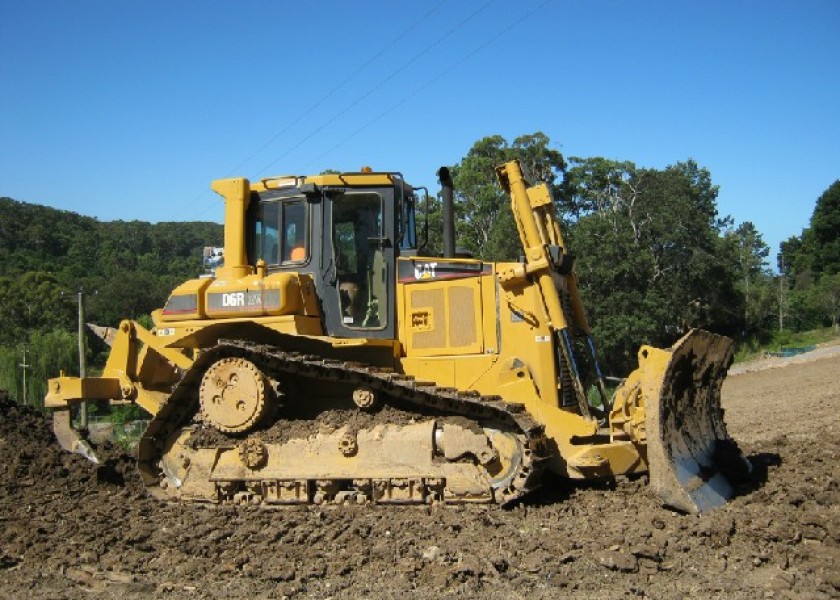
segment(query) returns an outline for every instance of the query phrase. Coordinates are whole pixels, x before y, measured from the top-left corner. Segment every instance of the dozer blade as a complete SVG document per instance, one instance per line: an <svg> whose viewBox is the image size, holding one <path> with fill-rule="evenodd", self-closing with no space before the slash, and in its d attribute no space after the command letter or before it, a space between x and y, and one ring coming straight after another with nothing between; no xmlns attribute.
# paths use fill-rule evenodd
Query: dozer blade
<svg viewBox="0 0 840 600"><path fill-rule="evenodd" d="M654 374L658 368L648 370L648 382L644 382L647 425L648 457L651 489L660 496L665 505L690 513L703 512L725 504L734 494L734 486L750 472L751 466L726 431L720 399L721 386L733 357L733 343L731 339L701 330L692 330L660 356L661 377L658 392ZM656 349L641 349L642 356L647 358L646 353Z"/></svg>
<svg viewBox="0 0 840 600"><path fill-rule="evenodd" d="M69 452L80 454L95 464L99 464L99 460L90 446L82 439L77 431L72 428L70 411L68 407L67 409L61 409L53 411L53 427L56 438L63 449Z"/></svg>

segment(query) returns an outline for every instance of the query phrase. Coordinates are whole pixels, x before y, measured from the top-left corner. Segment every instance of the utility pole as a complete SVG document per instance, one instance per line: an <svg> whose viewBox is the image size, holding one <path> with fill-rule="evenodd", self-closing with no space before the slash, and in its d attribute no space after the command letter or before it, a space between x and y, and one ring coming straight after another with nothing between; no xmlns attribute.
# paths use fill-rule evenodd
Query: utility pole
<svg viewBox="0 0 840 600"><path fill-rule="evenodd" d="M786 286L785 275L781 273L779 280L780 284L779 295L779 331L784 331L784 312L786 300L785 295L785 290Z"/></svg>
<svg viewBox="0 0 840 600"><path fill-rule="evenodd" d="M86 375L85 344L85 336L84 325L85 321L84 300L84 289L80 287L77 295L78 305L78 339L79 361L79 375L82 380ZM83 401L80 406L80 429L85 430L88 426L88 411L87 402Z"/></svg>
<svg viewBox="0 0 840 600"><path fill-rule="evenodd" d="M785 271L784 257L780 256L779 294L779 331L784 331L784 313L786 301L786 297L785 293L787 286Z"/></svg>
<svg viewBox="0 0 840 600"><path fill-rule="evenodd" d="M78 308L78 341L79 363L79 378L86 378L85 325L84 288L80 286L77 292L76 297ZM88 427L88 407L87 402L83 401L80 405L79 412L79 429L85 429ZM65 293L63 290L60 295L65 298ZM94 290L94 294L98 293Z"/></svg>
<svg viewBox="0 0 840 600"><path fill-rule="evenodd" d="M26 359L27 349L25 345L23 347L23 362L18 365L22 368L23 391L22 397L23 397L23 405L28 405L28 399L26 377L26 371L32 366L26 363Z"/></svg>

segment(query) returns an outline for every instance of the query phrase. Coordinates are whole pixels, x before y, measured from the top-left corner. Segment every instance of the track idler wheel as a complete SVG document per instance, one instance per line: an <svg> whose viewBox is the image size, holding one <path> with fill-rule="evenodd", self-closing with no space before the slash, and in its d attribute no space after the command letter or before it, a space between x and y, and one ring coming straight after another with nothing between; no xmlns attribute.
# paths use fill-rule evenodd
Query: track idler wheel
<svg viewBox="0 0 840 600"><path fill-rule="evenodd" d="M243 433L252 429L269 411L268 392L264 375L253 363L242 358L222 358L211 365L203 376L199 392L199 398L202 417L204 421L221 431L229 433Z"/></svg>
<svg viewBox="0 0 840 600"><path fill-rule="evenodd" d="M240 458L245 466L252 470L258 469L262 467L266 464L268 456L267 449L265 445L259 437L248 438L238 447Z"/></svg>
<svg viewBox="0 0 840 600"><path fill-rule="evenodd" d="M369 388L365 386L362 386L353 391L352 398L357 407L363 410L369 410L374 408L377 403L377 398L375 393Z"/></svg>

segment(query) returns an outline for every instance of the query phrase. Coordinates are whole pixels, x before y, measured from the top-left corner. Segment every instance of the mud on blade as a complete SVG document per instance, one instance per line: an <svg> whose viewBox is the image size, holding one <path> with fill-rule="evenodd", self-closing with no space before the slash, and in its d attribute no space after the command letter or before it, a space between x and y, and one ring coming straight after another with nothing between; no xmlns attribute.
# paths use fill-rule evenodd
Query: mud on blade
<svg viewBox="0 0 840 600"><path fill-rule="evenodd" d="M722 383L733 358L733 343L731 339L701 330L692 330L666 351L644 348L641 355L658 367L648 371L645 408L647 420L648 454L651 487L667 506L691 513L703 512L724 504L734 495L734 486L750 472L750 465L726 431L720 399ZM645 356L645 352L655 353L659 356ZM660 371L657 378L652 371Z"/></svg>

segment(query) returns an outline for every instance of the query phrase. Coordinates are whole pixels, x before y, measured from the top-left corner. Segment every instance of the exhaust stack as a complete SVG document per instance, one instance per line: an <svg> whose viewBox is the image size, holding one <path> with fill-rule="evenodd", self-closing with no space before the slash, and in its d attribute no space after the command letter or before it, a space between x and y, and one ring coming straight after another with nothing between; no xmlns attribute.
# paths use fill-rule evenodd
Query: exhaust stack
<svg viewBox="0 0 840 600"><path fill-rule="evenodd" d="M452 258L456 257L455 238L454 197L454 188L451 177L450 170L446 167L441 167L437 173L441 187L441 192L443 207L443 236L444 250L443 254L444 258Z"/></svg>

